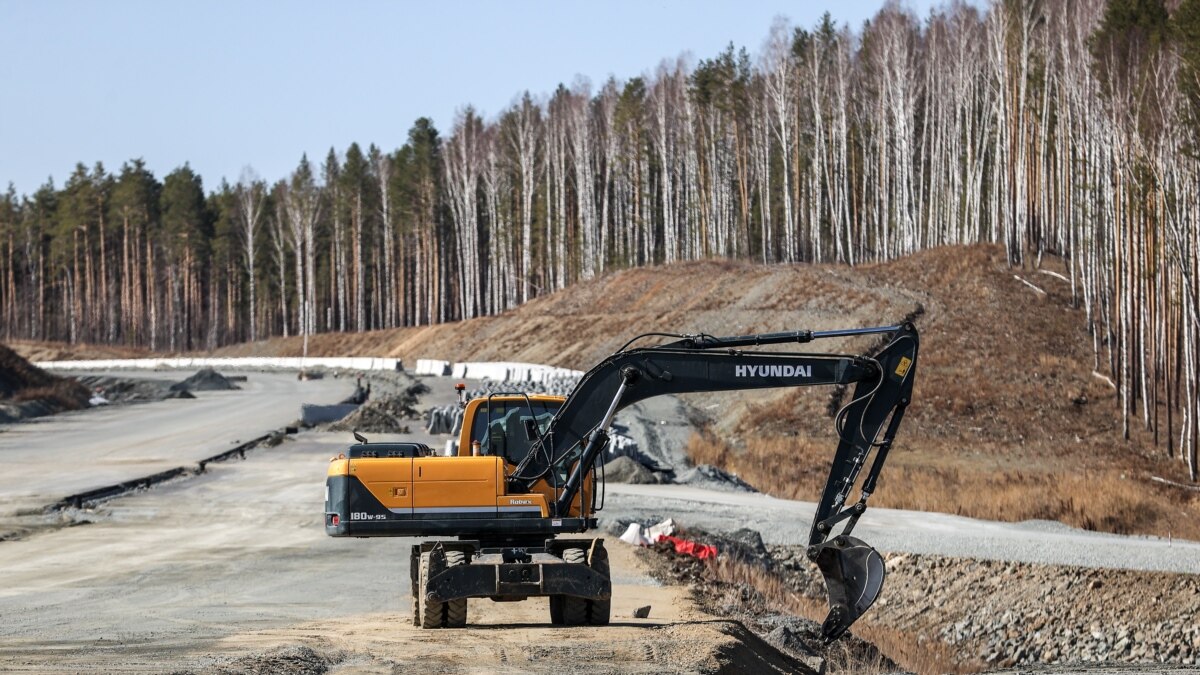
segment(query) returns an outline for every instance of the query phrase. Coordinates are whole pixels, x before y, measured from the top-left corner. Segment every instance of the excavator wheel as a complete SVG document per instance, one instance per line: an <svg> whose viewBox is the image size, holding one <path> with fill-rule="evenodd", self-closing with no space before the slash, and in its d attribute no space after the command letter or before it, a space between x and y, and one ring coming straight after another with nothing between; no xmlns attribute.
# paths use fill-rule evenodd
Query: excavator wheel
<svg viewBox="0 0 1200 675"><path fill-rule="evenodd" d="M467 614L468 602L467 598L461 598L443 603L445 607L445 627L465 627L467 620ZM446 564L448 568L466 564L466 556L463 551L450 550L446 552Z"/></svg>
<svg viewBox="0 0 1200 675"><path fill-rule="evenodd" d="M432 601L427 598L428 580L448 568L466 563L466 556L462 551L449 550L445 552L445 566L433 565L430 552L421 553L419 586L420 594L420 627L428 628L464 627L466 623L467 615L467 599L463 598L444 602Z"/></svg>
<svg viewBox="0 0 1200 675"><path fill-rule="evenodd" d="M430 552L422 552L420 558L419 587L420 624L422 628L442 628L444 616L444 603L438 602L432 602L426 599L428 579L432 576L430 568L431 560ZM437 570L434 574L441 571Z"/></svg>
<svg viewBox="0 0 1200 675"><path fill-rule="evenodd" d="M554 595L549 598L551 622L556 625L608 625L611 605L611 600L595 600L565 595ZM609 576L609 564L606 550L601 547L597 549L597 553L594 557L591 566L595 571L607 577ZM562 561L573 564L587 564L587 552L581 548L568 548L563 550Z"/></svg>
<svg viewBox="0 0 1200 675"><path fill-rule="evenodd" d="M611 606L611 598L607 600L588 600L588 623L594 625L606 625L610 622ZM594 571L606 578L610 578L610 565L607 550L600 546L596 546L590 565Z"/></svg>
<svg viewBox="0 0 1200 675"><path fill-rule="evenodd" d="M423 558L414 554L410 560L410 564L417 568L417 575L412 578L411 587L412 622L415 627L421 627L422 623L421 614L421 606L422 586L420 582L423 578L421 575L423 568L422 564Z"/></svg>
<svg viewBox="0 0 1200 675"><path fill-rule="evenodd" d="M552 611L552 620L554 612L553 603L557 599L559 603L560 623L567 625L582 625L587 623L589 602L587 599L564 595L551 597ZM568 548L563 550L563 562L574 564L586 564L586 551L581 548Z"/></svg>

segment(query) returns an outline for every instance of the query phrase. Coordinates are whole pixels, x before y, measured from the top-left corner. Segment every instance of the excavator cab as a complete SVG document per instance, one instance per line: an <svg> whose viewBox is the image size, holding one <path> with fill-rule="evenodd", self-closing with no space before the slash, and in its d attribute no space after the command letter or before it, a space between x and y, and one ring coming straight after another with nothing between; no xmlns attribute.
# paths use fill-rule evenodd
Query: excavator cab
<svg viewBox="0 0 1200 675"><path fill-rule="evenodd" d="M507 464L515 466L525 459L535 442L547 431L549 424L565 399L557 397L518 394L494 395L469 403L464 415L464 434L458 445L460 454L474 454L475 443L479 444L479 455L503 457Z"/></svg>

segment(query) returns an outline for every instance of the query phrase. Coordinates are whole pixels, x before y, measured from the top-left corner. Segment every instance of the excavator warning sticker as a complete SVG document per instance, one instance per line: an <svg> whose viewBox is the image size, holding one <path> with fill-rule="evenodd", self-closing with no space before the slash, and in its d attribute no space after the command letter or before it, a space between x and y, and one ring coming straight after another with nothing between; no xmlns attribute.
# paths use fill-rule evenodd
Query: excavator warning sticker
<svg viewBox="0 0 1200 675"><path fill-rule="evenodd" d="M905 356L902 356L896 369L895 370L895 375L902 377L906 375L912 363L911 359Z"/></svg>

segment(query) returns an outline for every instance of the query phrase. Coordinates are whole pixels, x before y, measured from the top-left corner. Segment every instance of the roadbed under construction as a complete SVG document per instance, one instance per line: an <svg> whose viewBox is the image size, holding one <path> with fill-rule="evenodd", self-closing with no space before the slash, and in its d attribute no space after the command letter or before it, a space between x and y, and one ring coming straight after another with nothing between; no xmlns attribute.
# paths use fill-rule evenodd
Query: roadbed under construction
<svg viewBox="0 0 1200 675"><path fill-rule="evenodd" d="M89 512L90 523L0 543L0 564L6 571L6 584L0 592L0 669L33 672L106 669L124 671L382 672L419 665L428 672L530 671L653 672L803 672L805 666L768 645L737 622L714 618L695 608L684 587L660 584L635 557L632 548L614 544L614 623L606 627L550 627L544 600L512 604L471 599L472 624L468 629L421 630L410 625L407 551L413 540L363 540L353 546L325 536L321 526L323 466L345 443L344 434L304 433L298 439L248 454L245 460L213 464L205 473L106 501ZM651 605L649 618L633 619L634 608Z"/></svg>

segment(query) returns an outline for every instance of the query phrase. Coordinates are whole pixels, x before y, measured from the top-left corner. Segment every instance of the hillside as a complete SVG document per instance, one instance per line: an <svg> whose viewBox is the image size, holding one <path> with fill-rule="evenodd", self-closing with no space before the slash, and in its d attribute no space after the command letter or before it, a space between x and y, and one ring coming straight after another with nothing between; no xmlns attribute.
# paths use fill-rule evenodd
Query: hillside
<svg viewBox="0 0 1200 675"><path fill-rule="evenodd" d="M388 355L413 363L417 358L530 361L585 370L639 332L664 331L730 334L803 328L816 329L888 324L913 315L922 334L916 395L874 501L878 505L945 511L1006 520L1055 519L1087 528L1200 538L1200 493L1150 482L1151 475L1183 480L1182 463L1166 458L1165 433L1156 448L1150 435L1136 430L1130 442L1122 439L1114 389L1097 375L1082 308L1072 307L1069 283L1043 272L1007 268L1001 248L982 245L936 249L888 263L862 266L763 265L710 261L622 271L537 300L504 314L451 324L349 335L311 336L309 355ZM688 398L708 425L689 447L694 459L731 469L759 488L781 497L816 498L834 445L829 388ZM289 337L217 350L216 355L300 355L301 340ZM871 341L860 339L819 346L854 353L869 349ZM1062 271L1049 258L1042 269ZM1014 274L1044 290L1035 292Z"/></svg>

